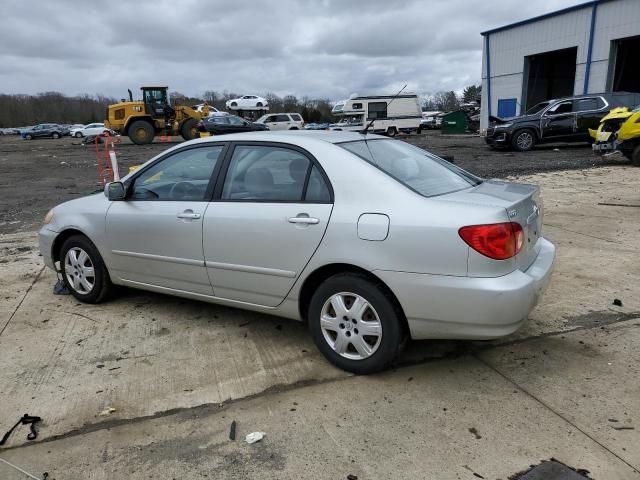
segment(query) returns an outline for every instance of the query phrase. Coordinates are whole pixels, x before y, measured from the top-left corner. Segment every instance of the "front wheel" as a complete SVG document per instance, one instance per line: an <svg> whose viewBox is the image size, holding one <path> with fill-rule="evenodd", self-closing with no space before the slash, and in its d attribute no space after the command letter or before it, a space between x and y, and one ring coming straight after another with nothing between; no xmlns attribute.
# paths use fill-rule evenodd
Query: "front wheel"
<svg viewBox="0 0 640 480"><path fill-rule="evenodd" d="M28 134L26 134L24 138L28 140L32 140L33 139L32 135Z"/></svg>
<svg viewBox="0 0 640 480"><path fill-rule="evenodd" d="M334 275L320 285L311 300L308 311L308 321L311 335L317 347L329 361L344 370L358 374L370 374L384 369L396 358L403 342L404 332L402 321L402 314L382 286L364 276L350 273Z"/></svg>
<svg viewBox="0 0 640 480"><path fill-rule="evenodd" d="M82 133L80 132L76 132L74 136L77 138L81 138L82 137Z"/></svg>
<svg viewBox="0 0 640 480"><path fill-rule="evenodd" d="M59 139L60 137L60 136L57 132L53 132L55 133L52 133L52 138L55 139Z"/></svg>
<svg viewBox="0 0 640 480"><path fill-rule="evenodd" d="M389 137L395 137L397 133L397 129L394 127L390 127L386 132Z"/></svg>
<svg viewBox="0 0 640 480"><path fill-rule="evenodd" d="M199 137L198 136L197 123L195 119L191 118L186 120L183 124L181 128L181 134L184 139L188 141Z"/></svg>
<svg viewBox="0 0 640 480"><path fill-rule="evenodd" d="M130 126L128 130L128 135L132 142L139 145L152 143L154 136L154 129L152 125L148 122L143 120L138 120L133 122Z"/></svg>
<svg viewBox="0 0 640 480"><path fill-rule="evenodd" d="M532 150L535 145L535 135L531 130L527 129L523 129L516 132L513 136L511 142L513 148L519 151L523 152Z"/></svg>
<svg viewBox="0 0 640 480"><path fill-rule="evenodd" d="M80 235L74 235L63 243L60 254L60 265L65 284L75 298L86 303L99 303L107 297L112 286L107 269L97 249L89 239Z"/></svg>

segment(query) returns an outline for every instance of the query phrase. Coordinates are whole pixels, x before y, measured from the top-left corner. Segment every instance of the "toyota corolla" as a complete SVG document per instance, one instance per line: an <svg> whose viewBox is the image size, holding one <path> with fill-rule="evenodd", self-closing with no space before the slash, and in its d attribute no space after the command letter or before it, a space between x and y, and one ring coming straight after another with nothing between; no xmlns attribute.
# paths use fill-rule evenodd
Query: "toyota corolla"
<svg viewBox="0 0 640 480"><path fill-rule="evenodd" d="M555 258L555 247L542 236L543 205L537 186L479 178L417 147L384 137L346 132L262 132L230 135L184 142L150 160L121 181L107 184L105 192L63 203L49 211L39 235L40 249L48 267L60 272L71 293L79 300L91 304L106 300L116 284L282 316L306 322L316 346L336 366L355 373L371 373L385 368L394 360L407 339L489 339L511 334L522 325L548 283Z"/></svg>

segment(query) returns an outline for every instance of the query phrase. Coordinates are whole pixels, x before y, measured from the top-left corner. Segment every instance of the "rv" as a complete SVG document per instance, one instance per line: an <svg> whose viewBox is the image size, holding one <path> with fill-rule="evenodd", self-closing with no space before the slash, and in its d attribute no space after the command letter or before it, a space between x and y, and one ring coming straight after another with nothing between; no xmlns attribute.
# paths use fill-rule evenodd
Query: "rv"
<svg viewBox="0 0 640 480"><path fill-rule="evenodd" d="M381 133L392 137L399 133L419 132L422 118L418 96L414 94L403 94L397 95L361 96L338 102L332 109L332 114L341 117L340 121L331 125L330 130L363 131L369 123L374 120L368 131L374 133Z"/></svg>

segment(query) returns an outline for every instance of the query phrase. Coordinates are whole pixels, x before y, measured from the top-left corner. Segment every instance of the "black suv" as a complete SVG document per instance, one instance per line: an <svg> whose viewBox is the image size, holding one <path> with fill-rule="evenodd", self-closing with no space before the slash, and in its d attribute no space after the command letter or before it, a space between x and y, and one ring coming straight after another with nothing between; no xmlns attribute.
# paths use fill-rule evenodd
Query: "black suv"
<svg viewBox="0 0 640 480"><path fill-rule="evenodd" d="M544 101L532 107L523 116L508 118L489 117L490 123L486 132L485 141L491 147L511 147L520 151L529 151L538 143L565 142L585 142L590 141L588 128L597 129L601 119L612 109L617 107L636 105L640 103L640 94L624 92L589 94Z"/></svg>

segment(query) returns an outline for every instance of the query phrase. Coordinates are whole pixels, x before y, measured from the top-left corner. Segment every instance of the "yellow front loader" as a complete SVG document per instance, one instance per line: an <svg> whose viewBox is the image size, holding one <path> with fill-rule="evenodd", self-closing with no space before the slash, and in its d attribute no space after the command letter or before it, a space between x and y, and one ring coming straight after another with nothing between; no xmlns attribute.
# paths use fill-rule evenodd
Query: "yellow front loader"
<svg viewBox="0 0 640 480"><path fill-rule="evenodd" d="M142 101L134 101L132 93L129 89L129 101L124 101L108 106L105 127L109 128L122 135L127 135L135 144L148 144L152 142L154 137L158 135L176 136L180 135L187 141L198 137L196 125L200 120L208 115L209 108L206 103L201 113L190 107L179 105L171 105L168 96L168 86L147 86L142 88Z"/></svg>

